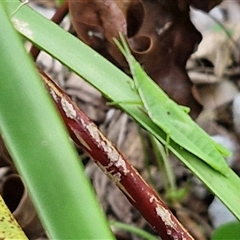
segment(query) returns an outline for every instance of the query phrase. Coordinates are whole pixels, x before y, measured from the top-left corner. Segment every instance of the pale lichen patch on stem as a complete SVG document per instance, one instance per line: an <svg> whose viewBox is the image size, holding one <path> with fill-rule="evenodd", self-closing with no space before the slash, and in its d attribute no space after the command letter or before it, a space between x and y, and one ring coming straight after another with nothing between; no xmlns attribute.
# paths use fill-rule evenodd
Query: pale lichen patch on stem
<svg viewBox="0 0 240 240"><path fill-rule="evenodd" d="M96 142L99 148L102 148L105 153L106 153L109 160L110 161L107 167L116 166L117 168L121 168L120 167L123 169L123 173L126 175L129 171L124 160L120 154L118 152L112 145L97 128L94 124L91 123L87 124L83 121L81 121L82 125L88 130L91 136Z"/></svg>
<svg viewBox="0 0 240 240"><path fill-rule="evenodd" d="M131 200L135 202L134 198L133 198L120 181L121 179L121 174L122 173L118 172L114 174L112 174L109 170L108 172L107 167L103 166L100 162L97 161L96 163L105 174L111 179L112 179L119 188L120 189L124 192L126 196L128 196Z"/></svg>
<svg viewBox="0 0 240 240"><path fill-rule="evenodd" d="M69 102L64 98L62 98L61 101L62 108L64 111L67 117L72 119L76 119L77 114L72 104Z"/></svg>
<svg viewBox="0 0 240 240"><path fill-rule="evenodd" d="M155 201L155 203L157 199L156 198L154 195L151 195L149 199L149 202L152 203Z"/></svg>
<svg viewBox="0 0 240 240"><path fill-rule="evenodd" d="M156 208L156 212L157 214L162 220L165 224L166 225L172 228L173 229L175 229L176 226L174 225L176 225L174 221L172 221L170 212L166 209L161 206L158 205Z"/></svg>
<svg viewBox="0 0 240 240"><path fill-rule="evenodd" d="M52 97L57 104L58 102L58 97L54 91L54 90L50 88L50 90L49 90Z"/></svg>

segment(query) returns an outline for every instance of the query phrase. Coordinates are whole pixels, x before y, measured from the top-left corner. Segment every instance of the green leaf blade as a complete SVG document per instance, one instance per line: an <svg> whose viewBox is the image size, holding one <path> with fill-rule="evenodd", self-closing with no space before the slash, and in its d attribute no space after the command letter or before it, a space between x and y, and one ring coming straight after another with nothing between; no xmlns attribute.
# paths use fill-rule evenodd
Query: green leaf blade
<svg viewBox="0 0 240 240"><path fill-rule="evenodd" d="M5 34L0 34L0 50L1 54L0 71L0 130L6 144L25 183L49 237L52 239L88 239L99 238L112 239L112 235L108 228L106 221L95 199L89 183L84 174L75 150L71 144L66 130L60 118L29 57L24 49L17 33L9 20L4 8L3 1L0 4L0 31ZM93 221L97 223L93 226Z"/></svg>

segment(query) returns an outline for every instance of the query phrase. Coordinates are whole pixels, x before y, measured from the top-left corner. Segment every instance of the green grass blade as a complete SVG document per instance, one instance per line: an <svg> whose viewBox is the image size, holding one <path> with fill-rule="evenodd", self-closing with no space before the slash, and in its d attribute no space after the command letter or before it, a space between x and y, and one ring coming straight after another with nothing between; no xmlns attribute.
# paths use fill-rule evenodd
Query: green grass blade
<svg viewBox="0 0 240 240"><path fill-rule="evenodd" d="M159 240L159 237L153 235L147 232L146 231L131 225L116 221L111 221L110 223L113 228L115 228L123 230L127 232L133 233L134 234L138 236L142 239L151 240Z"/></svg>
<svg viewBox="0 0 240 240"><path fill-rule="evenodd" d="M83 172L79 159L70 141L67 133L60 118L35 69L20 40L19 35L13 27L4 9L3 2L0 2L0 51L1 55L0 62L0 131L3 135L4 140L12 155L15 163L23 179L26 184L43 224L51 240L52 239L112 239L112 235L109 229L106 221L95 198L89 183Z"/></svg>
<svg viewBox="0 0 240 240"><path fill-rule="evenodd" d="M77 73L102 92L106 96L114 102L140 102L138 95L130 88L129 84L130 78L102 57L83 43L57 26L28 8L27 6L23 6L14 16L13 21L16 23L25 23L17 26L20 32L31 41L62 62ZM240 219L239 194L240 196L240 178L230 169L225 177L210 168L196 157L190 153L182 149L172 141L168 148L197 176L201 179L214 194L219 197L232 212ZM141 110L130 104L119 104L121 108L135 119L139 123L158 139L165 138L165 133L155 126L151 121ZM20 3L12 1L7 3L8 8L10 13L14 11Z"/></svg>

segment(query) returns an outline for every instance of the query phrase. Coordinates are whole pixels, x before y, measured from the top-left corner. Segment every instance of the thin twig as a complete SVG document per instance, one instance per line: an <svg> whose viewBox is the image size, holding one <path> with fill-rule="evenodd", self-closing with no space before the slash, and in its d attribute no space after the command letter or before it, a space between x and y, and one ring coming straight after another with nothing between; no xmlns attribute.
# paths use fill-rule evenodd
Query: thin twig
<svg viewBox="0 0 240 240"><path fill-rule="evenodd" d="M70 97L61 90L43 71L39 69L40 74L48 89L66 125L73 140L86 151L100 168L119 188L125 195L129 201L142 215L158 233L161 238L165 240L176 240L178 239L193 240L193 238L183 226L179 222L153 189L145 182L136 170L100 131L97 127L77 106L70 98Z"/></svg>
<svg viewBox="0 0 240 240"><path fill-rule="evenodd" d="M52 21L57 24L60 24L64 18L68 13L68 0L65 0L61 6L57 9L55 13L51 19L51 21ZM31 56L35 62L41 50L34 45L32 45L32 46L29 52L30 52Z"/></svg>

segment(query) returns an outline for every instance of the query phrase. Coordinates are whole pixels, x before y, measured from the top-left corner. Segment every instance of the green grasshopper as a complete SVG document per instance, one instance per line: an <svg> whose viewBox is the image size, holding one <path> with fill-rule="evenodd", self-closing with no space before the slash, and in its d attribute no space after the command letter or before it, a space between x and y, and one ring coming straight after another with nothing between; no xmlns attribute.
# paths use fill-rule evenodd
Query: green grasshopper
<svg viewBox="0 0 240 240"><path fill-rule="evenodd" d="M207 133L196 124L191 118L186 111L186 107L182 107L169 98L167 94L157 86L155 82L148 76L141 66L132 55L128 45L123 35L120 33L120 41L114 39L115 42L119 49L127 60L133 80L134 89L138 94L141 100L144 112L146 112L152 122L166 133L166 140L162 139L162 143L166 145L171 140L178 144L182 148L188 151L203 161L215 170L225 176L229 168L223 156L228 156L230 155L229 151L212 140Z"/></svg>

